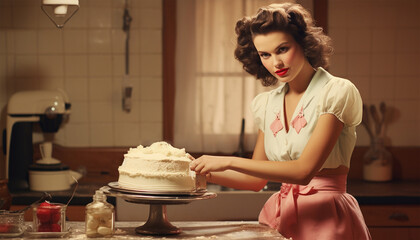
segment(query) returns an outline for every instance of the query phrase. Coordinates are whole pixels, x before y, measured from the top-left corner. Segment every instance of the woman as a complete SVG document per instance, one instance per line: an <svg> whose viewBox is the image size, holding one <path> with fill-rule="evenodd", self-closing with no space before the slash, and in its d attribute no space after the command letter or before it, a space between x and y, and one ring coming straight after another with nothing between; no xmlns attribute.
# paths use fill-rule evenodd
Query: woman
<svg viewBox="0 0 420 240"><path fill-rule="evenodd" d="M295 239L371 239L357 201L350 194L346 193L346 184L351 155L356 141L355 127L360 123L362 115L362 100L356 87L348 80L332 76L324 69L328 64L328 58L332 51L329 38L322 33L322 29L314 26L313 20L308 11L298 4L284 3L261 8L255 16L244 18L236 23L236 32L238 36L235 55L247 72L262 80L264 86L279 84L277 89L259 94L252 102L252 109L259 131L252 159L233 157L202 156L192 162L191 169L198 173L207 175L207 181L238 189L261 190L268 181L282 182L281 190L270 198L263 207L259 216L260 222L278 230L283 236Z"/></svg>

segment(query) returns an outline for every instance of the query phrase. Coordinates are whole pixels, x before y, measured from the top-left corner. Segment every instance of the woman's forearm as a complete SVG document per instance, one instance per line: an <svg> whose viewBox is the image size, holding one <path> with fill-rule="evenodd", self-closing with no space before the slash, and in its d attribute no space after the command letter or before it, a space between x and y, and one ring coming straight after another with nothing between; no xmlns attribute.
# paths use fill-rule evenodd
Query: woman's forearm
<svg viewBox="0 0 420 240"><path fill-rule="evenodd" d="M245 190L260 191L266 185L267 181L263 179L251 176L246 174L231 170L226 170L222 172L213 172L208 175L207 180L212 183L239 190Z"/></svg>

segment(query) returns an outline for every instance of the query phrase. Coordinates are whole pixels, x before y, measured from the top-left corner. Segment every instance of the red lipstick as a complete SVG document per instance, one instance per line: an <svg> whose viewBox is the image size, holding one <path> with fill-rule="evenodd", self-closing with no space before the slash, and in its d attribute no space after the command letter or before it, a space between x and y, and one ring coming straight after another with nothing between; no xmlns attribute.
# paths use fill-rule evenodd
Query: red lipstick
<svg viewBox="0 0 420 240"><path fill-rule="evenodd" d="M283 76L288 72L289 68L284 68L280 69L274 72L277 74L277 75L281 77L282 76Z"/></svg>

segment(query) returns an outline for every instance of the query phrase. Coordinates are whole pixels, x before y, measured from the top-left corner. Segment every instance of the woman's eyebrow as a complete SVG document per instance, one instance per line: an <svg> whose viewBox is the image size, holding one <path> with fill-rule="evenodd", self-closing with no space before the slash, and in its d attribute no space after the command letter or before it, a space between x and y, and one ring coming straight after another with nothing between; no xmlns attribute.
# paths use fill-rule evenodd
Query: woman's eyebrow
<svg viewBox="0 0 420 240"><path fill-rule="evenodd" d="M279 44L274 50L275 52L279 50L280 48L286 46L284 45L288 45L289 42L283 42ZM265 51L258 51L257 50L258 54L267 53L269 52Z"/></svg>
<svg viewBox="0 0 420 240"><path fill-rule="evenodd" d="M280 48L286 46L284 45L288 45L288 42L283 42L279 44L278 47L275 48L276 51L280 49Z"/></svg>

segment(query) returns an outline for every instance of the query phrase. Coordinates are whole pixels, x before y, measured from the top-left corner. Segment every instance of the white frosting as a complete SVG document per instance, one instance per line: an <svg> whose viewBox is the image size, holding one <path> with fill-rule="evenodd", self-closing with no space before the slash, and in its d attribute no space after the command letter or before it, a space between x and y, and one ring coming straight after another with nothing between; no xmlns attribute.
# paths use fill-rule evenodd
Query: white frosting
<svg viewBox="0 0 420 240"><path fill-rule="evenodd" d="M148 147L144 147L140 145L136 148L130 148L128 152L123 156L128 157L139 158L151 160L162 160L160 159L177 160L191 162L191 160L186 152L184 148L180 149L176 148L165 142L156 142Z"/></svg>
<svg viewBox="0 0 420 240"><path fill-rule="evenodd" d="M195 190L199 187L205 187L205 178L203 183L203 178L199 177L200 183L196 183L196 177L195 172L191 171L189 166L191 162L189 155L184 149L175 148L165 142L157 142L148 147L144 147L141 145L136 148L130 148L128 152L124 155L124 159L123 163L119 168L119 178L118 182L121 187L142 190L167 191L188 191Z"/></svg>

